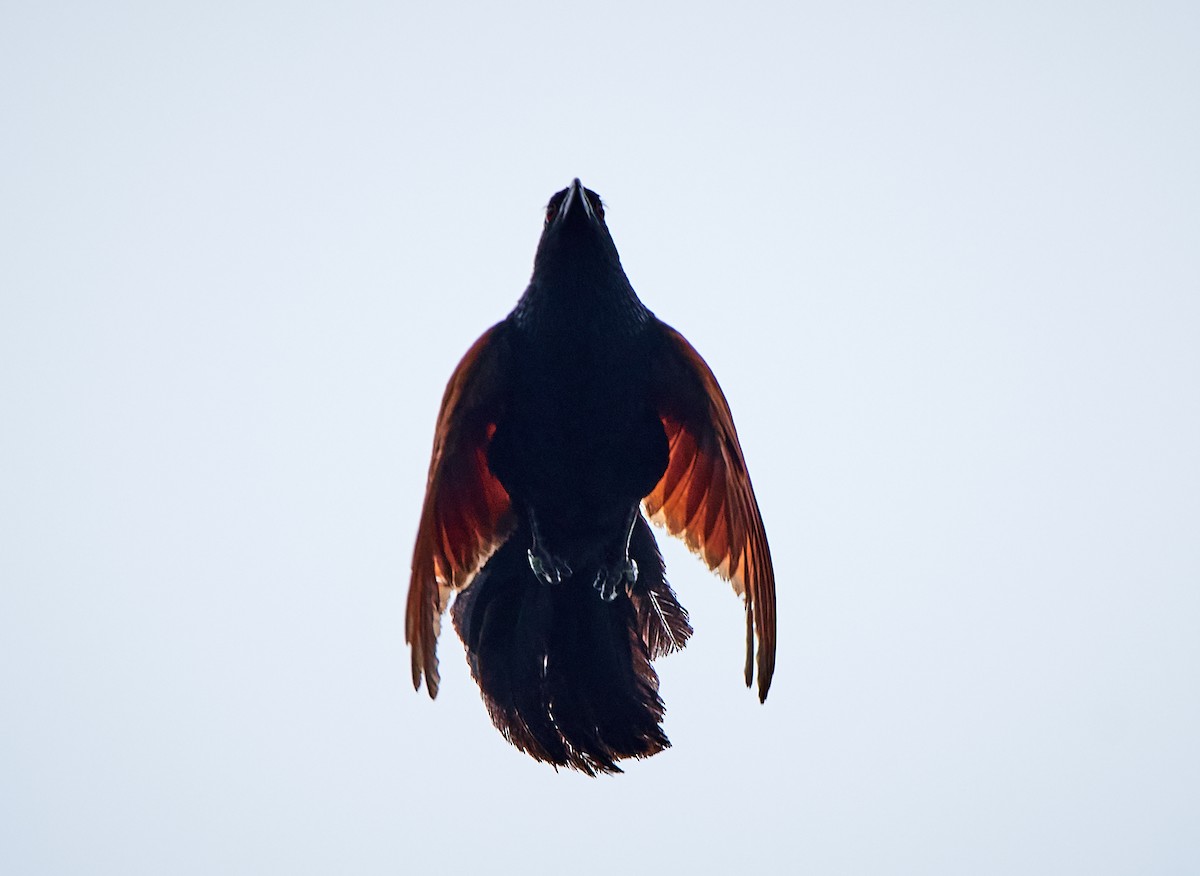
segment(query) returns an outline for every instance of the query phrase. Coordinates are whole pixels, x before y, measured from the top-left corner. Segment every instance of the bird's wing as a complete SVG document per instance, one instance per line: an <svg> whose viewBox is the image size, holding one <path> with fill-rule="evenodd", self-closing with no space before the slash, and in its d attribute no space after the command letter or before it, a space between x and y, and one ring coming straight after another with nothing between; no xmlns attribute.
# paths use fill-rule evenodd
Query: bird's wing
<svg viewBox="0 0 1200 876"><path fill-rule="evenodd" d="M667 470L643 503L651 520L681 538L712 570L731 582L736 592L744 597L747 619L746 685L750 686L754 677L755 634L757 638L758 698L765 701L774 669L776 641L776 602L773 566L762 520L727 400L708 365L682 335L663 324L665 339L653 367L656 403L670 444Z"/></svg>
<svg viewBox="0 0 1200 876"><path fill-rule="evenodd" d="M511 529L510 496L487 467L487 448L501 408L503 381L497 331L494 325L469 349L453 373L446 388L437 421L425 499L414 550L406 616L406 640L411 646L413 687L419 689L423 675L431 698L436 696L439 683L436 644L442 615L452 592L465 586Z"/></svg>

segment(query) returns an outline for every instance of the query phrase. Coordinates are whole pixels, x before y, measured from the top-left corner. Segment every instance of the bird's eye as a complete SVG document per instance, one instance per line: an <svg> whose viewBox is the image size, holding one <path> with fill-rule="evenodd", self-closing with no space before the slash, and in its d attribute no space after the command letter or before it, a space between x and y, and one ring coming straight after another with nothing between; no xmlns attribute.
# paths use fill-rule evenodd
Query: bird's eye
<svg viewBox="0 0 1200 876"><path fill-rule="evenodd" d="M604 206L600 196L595 192L589 189L583 189L582 196L594 215L603 222L605 217Z"/></svg>
<svg viewBox="0 0 1200 876"><path fill-rule="evenodd" d="M545 222L547 226L555 220L566 198L567 190L556 193L547 204Z"/></svg>

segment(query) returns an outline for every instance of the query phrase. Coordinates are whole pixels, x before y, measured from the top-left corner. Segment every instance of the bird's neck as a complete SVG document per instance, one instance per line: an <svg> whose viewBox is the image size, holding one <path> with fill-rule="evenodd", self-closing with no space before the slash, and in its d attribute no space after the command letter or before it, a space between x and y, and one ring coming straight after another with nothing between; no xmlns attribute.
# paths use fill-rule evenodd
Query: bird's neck
<svg viewBox="0 0 1200 876"><path fill-rule="evenodd" d="M576 266L570 271L536 271L531 281L511 315L512 320L523 329L537 335L576 336L584 335L629 336L638 334L653 316L637 296L620 266L613 267L601 265L590 271Z"/></svg>

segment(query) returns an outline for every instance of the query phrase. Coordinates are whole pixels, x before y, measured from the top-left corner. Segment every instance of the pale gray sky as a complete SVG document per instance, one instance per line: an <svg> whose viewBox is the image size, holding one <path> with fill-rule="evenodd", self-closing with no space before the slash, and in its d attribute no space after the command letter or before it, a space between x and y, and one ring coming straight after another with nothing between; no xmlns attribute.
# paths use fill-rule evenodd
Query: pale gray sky
<svg viewBox="0 0 1200 876"><path fill-rule="evenodd" d="M0 871L11 874L536 872L800 872L825 874L1194 873L1200 866L1200 26L1195 3L921 5L475 4L7 4L0 17ZM576 175L602 194L629 275L647 305L686 334L714 367L734 408L778 566L779 668L765 708L741 684L741 606L681 545L668 545L668 572L698 631L687 652L660 662L672 749L610 780L555 773L511 749L491 727L453 636L442 638L443 690L435 704L411 691L402 631L403 600L437 404L447 376L472 339L511 308L528 278L545 200Z"/></svg>

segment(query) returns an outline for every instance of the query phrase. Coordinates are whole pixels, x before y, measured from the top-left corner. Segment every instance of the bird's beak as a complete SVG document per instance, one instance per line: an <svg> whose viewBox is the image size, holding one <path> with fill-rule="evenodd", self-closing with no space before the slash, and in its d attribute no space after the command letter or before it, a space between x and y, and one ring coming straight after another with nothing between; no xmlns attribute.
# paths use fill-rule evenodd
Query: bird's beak
<svg viewBox="0 0 1200 876"><path fill-rule="evenodd" d="M581 221L587 225L597 221L596 215L579 179L575 178L569 187L563 203L558 213L558 222L565 225Z"/></svg>

